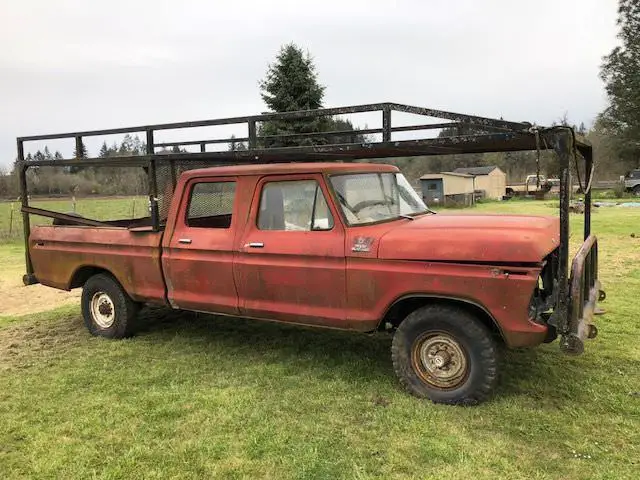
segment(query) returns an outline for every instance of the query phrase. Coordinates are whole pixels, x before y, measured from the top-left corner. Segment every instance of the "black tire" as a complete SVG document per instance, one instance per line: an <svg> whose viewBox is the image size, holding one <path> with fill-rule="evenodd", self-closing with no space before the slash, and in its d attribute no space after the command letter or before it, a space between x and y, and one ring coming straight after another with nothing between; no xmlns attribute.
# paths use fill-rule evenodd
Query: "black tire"
<svg viewBox="0 0 640 480"><path fill-rule="evenodd" d="M634 196L640 197L640 185L636 185L633 189L632 192Z"/></svg>
<svg viewBox="0 0 640 480"><path fill-rule="evenodd" d="M127 337L132 334L134 321L139 309L138 305L129 296L119 283L111 276L107 274L98 274L89 278L83 288L81 300L81 307L85 325L92 335L118 339Z"/></svg>
<svg viewBox="0 0 640 480"><path fill-rule="evenodd" d="M395 332L392 344L392 359L395 372L403 386L415 396L429 399L435 403L458 405L474 405L485 401L491 394L497 384L498 364L498 356L496 344L490 331L476 318L465 310L452 306L430 305L418 309L408 315Z"/></svg>

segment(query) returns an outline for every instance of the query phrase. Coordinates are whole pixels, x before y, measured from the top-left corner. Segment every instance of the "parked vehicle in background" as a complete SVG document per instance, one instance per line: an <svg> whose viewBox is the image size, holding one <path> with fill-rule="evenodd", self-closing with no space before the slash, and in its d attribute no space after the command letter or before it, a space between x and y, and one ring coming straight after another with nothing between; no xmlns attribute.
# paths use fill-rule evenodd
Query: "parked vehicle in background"
<svg viewBox="0 0 640 480"><path fill-rule="evenodd" d="M549 180L543 175L538 176L534 174L527 176L524 182L520 183L513 183L506 186L506 197L534 195L541 192L544 193L550 192L554 185L554 181L550 178ZM557 180L558 184L559 180Z"/></svg>
<svg viewBox="0 0 640 480"><path fill-rule="evenodd" d="M636 196L640 196L640 169L636 169L627 173L623 178L625 190L628 192L632 193Z"/></svg>

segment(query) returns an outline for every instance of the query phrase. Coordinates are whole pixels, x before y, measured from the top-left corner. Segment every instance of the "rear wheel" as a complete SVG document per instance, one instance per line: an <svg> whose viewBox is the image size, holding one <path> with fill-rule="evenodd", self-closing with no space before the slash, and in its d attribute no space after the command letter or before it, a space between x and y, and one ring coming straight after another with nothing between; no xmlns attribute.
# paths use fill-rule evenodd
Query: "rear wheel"
<svg viewBox="0 0 640 480"><path fill-rule="evenodd" d="M632 192L635 196L640 197L640 185L636 185L633 189Z"/></svg>
<svg viewBox="0 0 640 480"><path fill-rule="evenodd" d="M138 312L139 307L128 295L121 286L112 276L105 274L99 274L91 277L84 285L82 294L81 303L83 316L86 327L92 335L101 336L109 338L123 338L131 335L135 317Z"/></svg>
<svg viewBox="0 0 640 480"><path fill-rule="evenodd" d="M396 332L392 344L392 358L395 371L400 381L410 393L422 398L427 398L436 403L472 405L486 400L492 392L497 382L497 349L491 333L479 320L464 310L448 306L433 305L420 308L412 313L401 323Z"/></svg>

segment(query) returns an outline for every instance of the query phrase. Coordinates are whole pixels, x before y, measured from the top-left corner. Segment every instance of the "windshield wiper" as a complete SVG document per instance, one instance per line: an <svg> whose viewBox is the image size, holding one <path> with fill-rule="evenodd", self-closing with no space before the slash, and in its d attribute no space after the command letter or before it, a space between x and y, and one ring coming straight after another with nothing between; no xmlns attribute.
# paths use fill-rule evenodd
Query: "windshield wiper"
<svg viewBox="0 0 640 480"><path fill-rule="evenodd" d="M415 215L420 215L429 213L430 214L436 214L438 213L426 207L426 210L425 210L421 212L417 212L413 215L403 214L398 214L398 217L403 218L405 218L411 220L415 220Z"/></svg>

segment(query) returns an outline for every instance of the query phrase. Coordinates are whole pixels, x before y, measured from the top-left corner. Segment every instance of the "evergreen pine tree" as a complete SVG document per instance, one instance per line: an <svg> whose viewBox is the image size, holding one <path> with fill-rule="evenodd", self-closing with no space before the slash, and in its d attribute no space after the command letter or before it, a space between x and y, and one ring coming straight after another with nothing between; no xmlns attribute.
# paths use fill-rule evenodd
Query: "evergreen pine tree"
<svg viewBox="0 0 640 480"><path fill-rule="evenodd" d="M73 156L73 158L88 158L88 152L85 144L82 141L81 146L81 151L78 155L77 149L74 147ZM76 166L73 166L69 167L69 172L73 174L80 172L84 168L82 167Z"/></svg>
<svg viewBox="0 0 640 480"><path fill-rule="evenodd" d="M128 134L126 134L123 139L120 145L118 153L124 156L129 155L132 153L133 147L133 141L132 137Z"/></svg>
<svg viewBox="0 0 640 480"><path fill-rule="evenodd" d="M88 158L88 151L84 142L82 142L81 147L81 151L79 155L75 147L74 148L73 154L73 158Z"/></svg>
<svg viewBox="0 0 640 480"><path fill-rule="evenodd" d="M295 44L291 43L281 47L274 63L270 64L265 77L260 83L261 97L271 112L286 112L318 109L323 107L324 86L319 83L312 57ZM259 147L279 147L333 143L364 143L369 140L357 131L349 120L326 117L314 118L270 121L259 124L258 137L278 135L315 133L333 131L354 131L354 133L337 136L317 136L309 138L275 138L261 140ZM228 145L230 150L242 150L248 147L242 142L232 142Z"/></svg>
<svg viewBox="0 0 640 480"><path fill-rule="evenodd" d="M312 59L309 54L305 54L301 49L292 43L282 47L276 58L276 62L269 66L265 79L260 83L261 91L261 96L266 105L273 111L280 112L315 109L322 108L322 101L325 87L319 84Z"/></svg>
<svg viewBox="0 0 640 480"><path fill-rule="evenodd" d="M325 87L319 84L314 64L310 55L294 44L290 43L282 47L273 64L269 65L265 78L260 83L261 97L272 112L284 112L319 109L323 106L322 101ZM293 134L310 133L326 131L330 129L330 119L322 118L303 119L272 121L265 122L259 126L258 135L265 136L283 134ZM303 145L326 142L322 138L301 140L284 138L282 139L268 139L263 142L263 146L268 147Z"/></svg>
<svg viewBox="0 0 640 480"><path fill-rule="evenodd" d="M109 156L109 148L106 143L106 141L104 141L99 151L99 157L101 158L105 158Z"/></svg>

